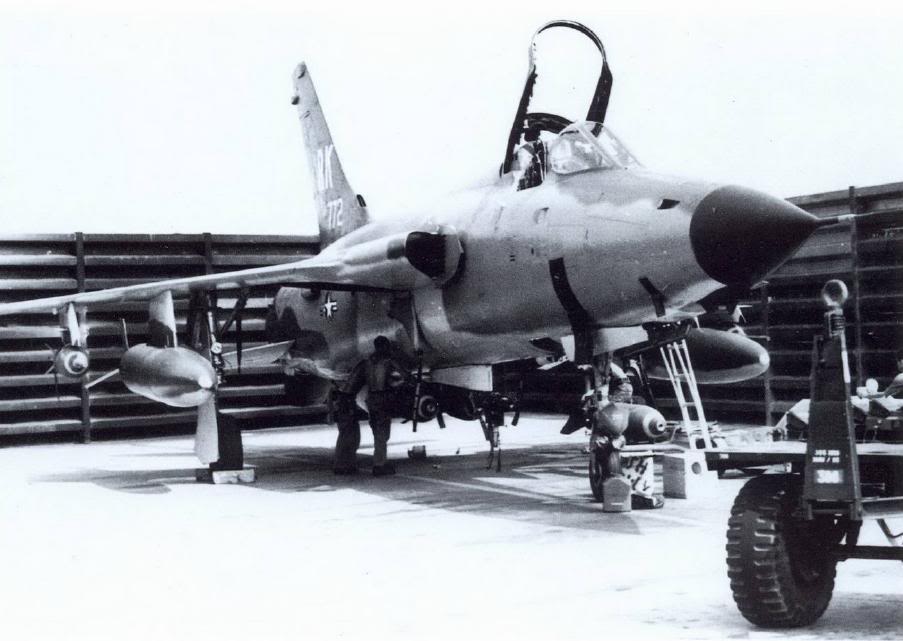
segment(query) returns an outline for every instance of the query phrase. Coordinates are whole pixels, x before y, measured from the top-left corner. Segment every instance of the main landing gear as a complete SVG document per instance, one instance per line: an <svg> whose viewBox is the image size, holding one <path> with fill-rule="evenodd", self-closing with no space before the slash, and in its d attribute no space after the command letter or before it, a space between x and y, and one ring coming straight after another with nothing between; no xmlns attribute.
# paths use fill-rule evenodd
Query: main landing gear
<svg viewBox="0 0 903 641"><path fill-rule="evenodd" d="M487 469L492 469L494 463L497 471L501 471L502 461L502 453L500 437L500 429L505 423L505 413L513 410L511 425L516 426L519 421L520 412L519 408L520 402L519 396L513 399L497 392L493 392L485 397L477 408L478 416L484 436L490 445L490 449L487 464Z"/></svg>

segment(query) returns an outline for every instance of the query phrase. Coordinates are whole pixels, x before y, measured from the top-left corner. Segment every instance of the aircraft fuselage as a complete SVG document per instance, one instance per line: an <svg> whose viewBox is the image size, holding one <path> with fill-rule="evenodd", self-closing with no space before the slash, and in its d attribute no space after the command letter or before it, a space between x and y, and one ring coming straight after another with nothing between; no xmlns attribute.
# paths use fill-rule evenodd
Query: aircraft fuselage
<svg viewBox="0 0 903 641"><path fill-rule="evenodd" d="M570 335L575 308L588 316L592 325L600 327L636 326L656 318L656 311L642 278L667 295L667 312L673 315L721 286L700 268L694 256L689 230L694 210L715 185L672 178L637 169L591 170L566 176L552 174L538 187L516 191L508 174L493 184L459 192L396 221L371 223L345 236L323 251L338 254L349 247L402 230L450 228L458 232L465 254L459 273L442 287L423 287L412 292L426 365L433 367L491 363L548 355L530 341ZM294 335L297 352L332 370L347 371L370 352L373 338L382 333L410 350L413 342L402 321L393 319L391 309L399 304L396 294L377 292L310 291L284 287L277 296L273 310Z"/></svg>

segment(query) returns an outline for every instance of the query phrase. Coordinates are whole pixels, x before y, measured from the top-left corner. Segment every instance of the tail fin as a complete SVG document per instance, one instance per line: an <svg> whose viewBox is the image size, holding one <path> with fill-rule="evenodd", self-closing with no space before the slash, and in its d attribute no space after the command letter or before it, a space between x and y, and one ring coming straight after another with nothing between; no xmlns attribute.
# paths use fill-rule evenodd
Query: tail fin
<svg viewBox="0 0 903 641"><path fill-rule="evenodd" d="M303 131L308 163L314 181L321 247L325 247L344 235L366 224L369 218L363 198L354 192L347 180L335 150L334 145L306 64L301 62L296 68L293 76L295 91L292 101L297 107Z"/></svg>

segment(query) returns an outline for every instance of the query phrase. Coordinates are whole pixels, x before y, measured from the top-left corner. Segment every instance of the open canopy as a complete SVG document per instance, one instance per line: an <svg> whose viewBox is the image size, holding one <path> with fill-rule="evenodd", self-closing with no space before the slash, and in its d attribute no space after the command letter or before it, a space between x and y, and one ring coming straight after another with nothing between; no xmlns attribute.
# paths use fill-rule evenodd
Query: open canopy
<svg viewBox="0 0 903 641"><path fill-rule="evenodd" d="M539 140L528 140L518 147L515 151L510 173L518 190L530 189L543 183L548 174L566 175L595 170L625 169L640 166L639 162L611 131L598 122L580 121L568 125L555 135L545 132Z"/></svg>
<svg viewBox="0 0 903 641"><path fill-rule="evenodd" d="M509 136L504 160L501 169L502 174L508 173L513 167L518 148L525 142L538 140L544 133L556 135L562 132L573 122L581 118L579 113L569 117L560 114L533 110L534 94L538 80L537 40L540 35L552 29L561 29L580 34L589 40L589 49L593 54L598 53L600 63L598 79L592 91L584 120L601 123L605 120L613 79L607 61L603 45L593 31L578 22L568 21L554 21L542 26L534 33L529 50L528 63L528 74ZM573 64L567 71L574 72L575 68ZM560 106L552 106L557 112Z"/></svg>

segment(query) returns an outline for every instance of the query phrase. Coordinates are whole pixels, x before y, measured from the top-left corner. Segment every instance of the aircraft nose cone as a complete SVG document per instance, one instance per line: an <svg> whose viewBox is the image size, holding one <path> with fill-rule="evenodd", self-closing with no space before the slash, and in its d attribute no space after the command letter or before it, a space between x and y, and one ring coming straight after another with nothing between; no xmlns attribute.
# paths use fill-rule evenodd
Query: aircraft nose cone
<svg viewBox="0 0 903 641"><path fill-rule="evenodd" d="M697 262L710 277L724 284L747 287L760 280L790 257L818 226L818 219L786 201L749 189L733 186L724 186L716 189L703 198L694 211L690 226L690 239Z"/></svg>

